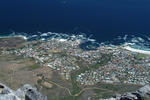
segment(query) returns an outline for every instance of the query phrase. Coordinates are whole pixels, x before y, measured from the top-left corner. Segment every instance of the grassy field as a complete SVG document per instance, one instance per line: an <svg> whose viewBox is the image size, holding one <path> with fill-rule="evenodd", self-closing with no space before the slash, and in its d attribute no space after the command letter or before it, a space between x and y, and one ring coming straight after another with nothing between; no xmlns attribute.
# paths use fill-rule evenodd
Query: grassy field
<svg viewBox="0 0 150 100"><path fill-rule="evenodd" d="M33 69L33 70L41 67L39 66L41 65L35 64L29 67L29 68Z"/></svg>
<svg viewBox="0 0 150 100"><path fill-rule="evenodd" d="M143 54L138 54L137 57L137 59L146 59L147 55Z"/></svg>
<svg viewBox="0 0 150 100"><path fill-rule="evenodd" d="M73 95L79 92L80 92L81 88L80 89L79 84L76 80L76 73L74 72L75 73L71 73L71 77L72 87L72 93Z"/></svg>

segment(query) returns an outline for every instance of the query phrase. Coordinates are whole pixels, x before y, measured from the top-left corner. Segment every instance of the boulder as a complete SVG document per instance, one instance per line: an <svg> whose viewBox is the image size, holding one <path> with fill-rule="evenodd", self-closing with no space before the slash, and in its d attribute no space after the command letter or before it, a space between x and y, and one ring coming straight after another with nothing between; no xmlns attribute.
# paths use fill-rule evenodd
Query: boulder
<svg viewBox="0 0 150 100"><path fill-rule="evenodd" d="M30 86L32 85L27 84L20 88L16 91L13 90L4 85L5 84L0 83L0 100L47 100L47 96L42 95L41 93L37 91L37 88Z"/></svg>

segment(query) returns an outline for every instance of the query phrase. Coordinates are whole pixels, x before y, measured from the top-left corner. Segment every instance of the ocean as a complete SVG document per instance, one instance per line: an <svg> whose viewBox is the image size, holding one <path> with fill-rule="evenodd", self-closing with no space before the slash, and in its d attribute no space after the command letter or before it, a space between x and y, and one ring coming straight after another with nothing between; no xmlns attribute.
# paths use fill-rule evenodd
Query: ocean
<svg viewBox="0 0 150 100"><path fill-rule="evenodd" d="M46 32L51 32L69 34L81 34L89 38L95 39L99 43L105 42L106 44L109 43L116 45L127 42L131 42L141 47L149 47L150 41L150 0L0 0L0 35L2 36L16 33L22 35L35 36L35 35L39 36ZM87 41L86 44L90 44Z"/></svg>

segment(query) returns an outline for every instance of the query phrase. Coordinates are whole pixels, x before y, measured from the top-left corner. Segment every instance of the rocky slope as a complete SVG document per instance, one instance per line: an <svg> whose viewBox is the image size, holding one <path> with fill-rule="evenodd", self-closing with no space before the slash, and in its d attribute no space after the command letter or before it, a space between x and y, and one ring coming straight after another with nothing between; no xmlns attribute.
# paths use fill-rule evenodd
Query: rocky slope
<svg viewBox="0 0 150 100"><path fill-rule="evenodd" d="M47 97L38 92L36 88L31 86L32 85L27 84L15 91L4 85L5 84L0 83L0 100L47 100Z"/></svg>
<svg viewBox="0 0 150 100"><path fill-rule="evenodd" d="M114 97L107 99L100 99L103 100L146 100L150 99L150 86L148 85L145 86L134 92L129 92L122 95L118 94L117 93Z"/></svg>

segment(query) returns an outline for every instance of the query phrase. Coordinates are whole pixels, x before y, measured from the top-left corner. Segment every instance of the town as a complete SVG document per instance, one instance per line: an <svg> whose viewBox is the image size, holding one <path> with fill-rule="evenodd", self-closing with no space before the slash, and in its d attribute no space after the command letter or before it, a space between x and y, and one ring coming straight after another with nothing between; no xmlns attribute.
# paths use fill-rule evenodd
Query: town
<svg viewBox="0 0 150 100"><path fill-rule="evenodd" d="M100 82L111 83L116 83L135 84L144 85L149 83L150 81L150 56L148 55L129 51L122 48L122 46L101 46L95 50L84 50L80 48L81 41L79 40L75 40L55 39L56 38L45 41L41 40L35 41L28 41L25 45L24 47L16 49L10 50L5 50L4 49L3 54L13 54L18 56L22 56L26 58L33 58L34 61L42 67L47 66L52 69L57 71L63 78L67 80L71 80L71 72L76 71L77 71L75 78L77 78L75 80L81 84L79 85L92 85L96 84Z"/></svg>

